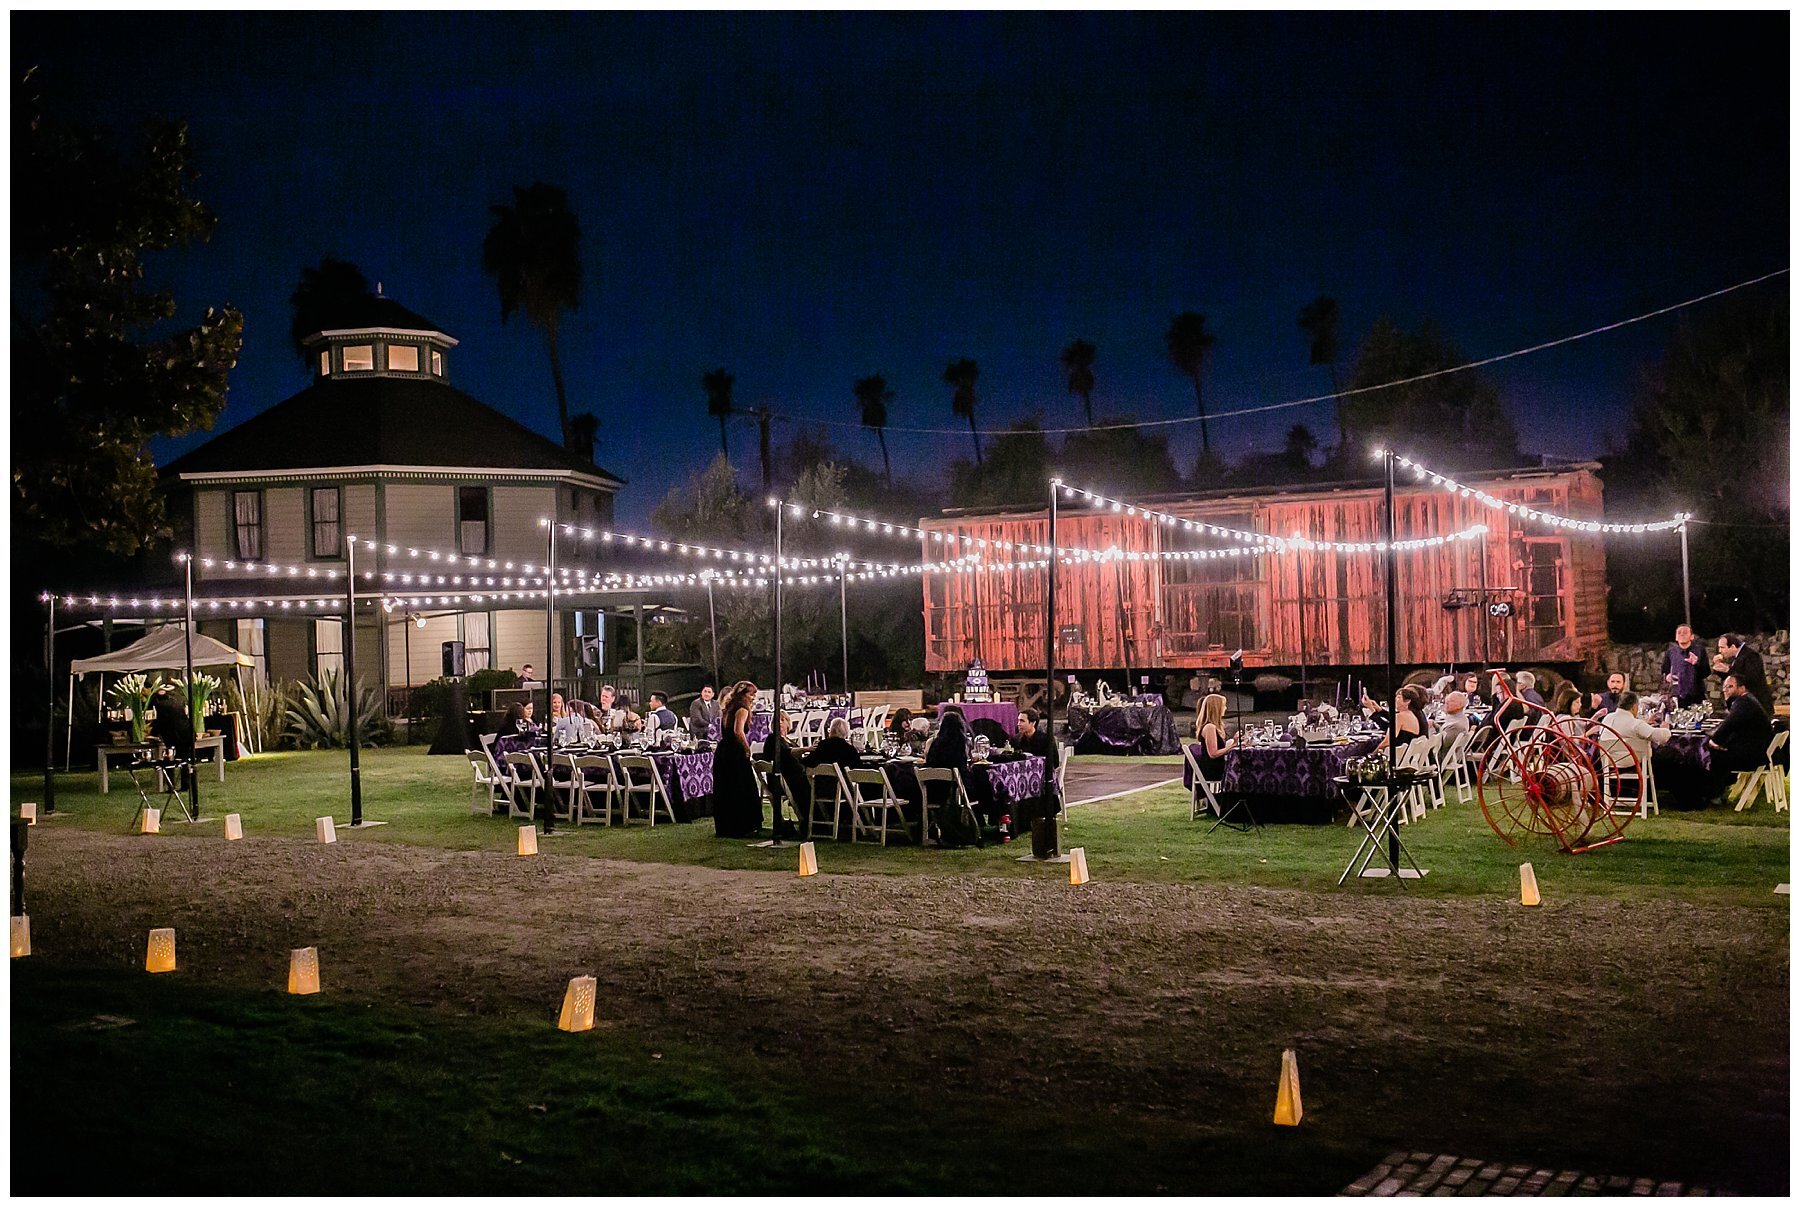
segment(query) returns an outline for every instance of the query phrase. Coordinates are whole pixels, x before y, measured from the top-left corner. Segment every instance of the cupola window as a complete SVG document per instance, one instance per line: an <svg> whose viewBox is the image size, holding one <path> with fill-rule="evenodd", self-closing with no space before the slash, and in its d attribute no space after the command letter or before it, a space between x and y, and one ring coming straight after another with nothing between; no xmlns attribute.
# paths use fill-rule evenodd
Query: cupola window
<svg viewBox="0 0 1800 1207"><path fill-rule="evenodd" d="M388 349L388 368L392 371L419 372L419 350L417 346L411 345L389 344Z"/></svg>
<svg viewBox="0 0 1800 1207"><path fill-rule="evenodd" d="M374 370L373 345L346 345L342 350L343 371L370 371Z"/></svg>

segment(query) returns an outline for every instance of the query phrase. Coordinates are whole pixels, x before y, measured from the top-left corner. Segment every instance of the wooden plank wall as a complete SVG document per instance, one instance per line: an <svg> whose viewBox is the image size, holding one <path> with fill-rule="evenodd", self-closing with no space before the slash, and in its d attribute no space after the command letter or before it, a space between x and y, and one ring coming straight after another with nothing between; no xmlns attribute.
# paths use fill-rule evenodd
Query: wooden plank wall
<svg viewBox="0 0 1800 1207"><path fill-rule="evenodd" d="M1065 565L1058 569L1058 626L1079 631L1081 641L1061 644L1057 663L1066 670L1222 666L1241 643L1249 666L1370 665L1385 658L1384 574L1379 554L1307 552L1196 561L1147 560ZM1444 610L1446 592L1480 585L1480 556L1485 552L1489 587L1523 586L1530 557L1544 581L1556 581L1561 604L1541 608L1543 616L1560 615L1560 628L1528 632L1523 617L1491 623L1488 653L1515 661L1579 661L1607 640L1604 547L1600 537L1574 537L1488 509L1473 499L1397 483L1396 530L1401 539L1488 525L1486 538L1405 554L1398 562L1398 659L1404 663L1469 662L1481 657L1482 609ZM1045 570L1034 567L976 574L929 574L923 581L928 671L957 671L977 656L994 672L1030 671L1043 666ZM1167 504L1163 511L1261 533L1342 542L1373 542L1384 538L1383 495L1378 489ZM1059 546L1147 552L1218 547L1228 543L1117 513L1075 508L1059 511ZM1599 516L1601 487L1591 471L1580 471L1482 483L1496 497L1561 514ZM924 526L993 540L1044 543L1047 517L1041 512L926 522ZM1031 555L989 551L985 560L1023 560Z"/></svg>

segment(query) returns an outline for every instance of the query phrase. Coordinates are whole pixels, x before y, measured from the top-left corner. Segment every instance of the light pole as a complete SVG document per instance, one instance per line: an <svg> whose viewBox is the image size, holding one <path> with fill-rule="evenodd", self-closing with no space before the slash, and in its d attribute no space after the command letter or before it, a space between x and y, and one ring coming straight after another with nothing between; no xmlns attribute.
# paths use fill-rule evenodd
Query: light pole
<svg viewBox="0 0 1800 1207"><path fill-rule="evenodd" d="M546 757L544 770L545 784L543 812L544 832L547 837L554 833L554 759L555 737L551 703L554 679L556 542L556 521L553 516L547 523L547 560L545 570L546 598L546 661L544 675L546 690L546 707L544 716Z"/></svg>
<svg viewBox="0 0 1800 1207"><path fill-rule="evenodd" d="M1692 623L1691 612L1691 600L1689 570L1689 555L1687 525L1685 520L1678 527L1680 543L1684 613L1684 622L1691 628Z"/></svg>
<svg viewBox="0 0 1800 1207"><path fill-rule="evenodd" d="M1055 659L1057 637L1056 621L1057 547L1057 525L1058 521L1057 492L1061 484L1060 479L1052 478L1049 485L1047 564L1045 655L1045 689L1044 712L1048 732L1054 745L1055 739L1054 713Z"/></svg>
<svg viewBox="0 0 1800 1207"><path fill-rule="evenodd" d="M54 761L54 725L56 673L54 661L55 653L55 594L46 593L47 611L45 653L47 681L46 746L46 761L43 790L45 815L55 814ZM71 713L73 709L73 696L72 691L69 706Z"/></svg>
<svg viewBox="0 0 1800 1207"><path fill-rule="evenodd" d="M782 503L771 496L769 502L775 509L774 630L774 667L773 702L777 713L782 709L782 583L783 568L782 537Z"/></svg>
<svg viewBox="0 0 1800 1207"><path fill-rule="evenodd" d="M192 590L192 555L185 552L182 556L184 567L184 641L185 689L187 696L187 712L191 730L196 740L203 732L203 718L196 716L193 663L192 658L193 609ZM200 819L199 787L200 777L191 765L188 770L190 803L194 822ZM218 756L223 759L223 749Z"/></svg>
<svg viewBox="0 0 1800 1207"><path fill-rule="evenodd" d="M355 537L346 544L346 589L343 634L347 730L349 753L351 799L351 829L363 826L360 774L359 729L359 703L356 685L355 654Z"/></svg>
<svg viewBox="0 0 1800 1207"><path fill-rule="evenodd" d="M713 681L716 691L723 687L720 681L720 668L716 627L716 615L714 595L714 580L717 576L715 571L707 570L702 576L706 584L709 616L709 632L712 660Z"/></svg>
<svg viewBox="0 0 1800 1207"><path fill-rule="evenodd" d="M850 556L845 552L840 552L834 555L837 565L840 588L840 617L842 660L842 689L847 697L850 693L850 683L848 665L847 594L847 567Z"/></svg>

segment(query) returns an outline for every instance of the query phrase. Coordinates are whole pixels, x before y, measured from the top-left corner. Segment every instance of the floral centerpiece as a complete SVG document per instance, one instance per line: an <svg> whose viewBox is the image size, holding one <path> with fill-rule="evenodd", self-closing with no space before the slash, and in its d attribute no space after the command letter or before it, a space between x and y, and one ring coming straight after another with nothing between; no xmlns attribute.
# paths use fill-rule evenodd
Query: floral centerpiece
<svg viewBox="0 0 1800 1207"><path fill-rule="evenodd" d="M189 697L192 709L190 715L196 719L196 733L200 732L204 727L204 720L210 700L219 693L222 685L220 679L204 673L196 673L190 682L184 678L178 678L173 681L177 688L185 688Z"/></svg>
<svg viewBox="0 0 1800 1207"><path fill-rule="evenodd" d="M133 673L122 677L108 690L107 695L123 713L128 725L132 744L142 744L147 740L152 697L161 684L160 677L154 674Z"/></svg>

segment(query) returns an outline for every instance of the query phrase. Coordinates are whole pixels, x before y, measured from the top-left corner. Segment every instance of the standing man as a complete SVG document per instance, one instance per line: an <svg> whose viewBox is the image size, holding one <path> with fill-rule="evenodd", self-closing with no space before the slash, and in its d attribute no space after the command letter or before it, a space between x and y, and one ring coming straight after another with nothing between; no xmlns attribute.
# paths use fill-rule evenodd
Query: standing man
<svg viewBox="0 0 1800 1207"><path fill-rule="evenodd" d="M710 682L702 685L699 696L691 705L688 716L688 727L691 735L700 739L707 738L712 725L720 720L720 709L715 697L714 687Z"/></svg>
<svg viewBox="0 0 1800 1207"><path fill-rule="evenodd" d="M1690 626L1684 623L1675 630L1674 640L1665 652L1662 667L1663 682L1676 699L1678 707L1690 707L1704 703L1706 699L1705 673L1698 668L1705 663L1705 648L1703 643L1697 641Z"/></svg>
<svg viewBox="0 0 1800 1207"><path fill-rule="evenodd" d="M1756 698L1766 717L1772 710L1773 702L1762 657L1758 652L1746 644L1746 639L1742 634L1728 633L1719 637L1718 654L1711 660L1713 670L1735 678L1743 688Z"/></svg>

